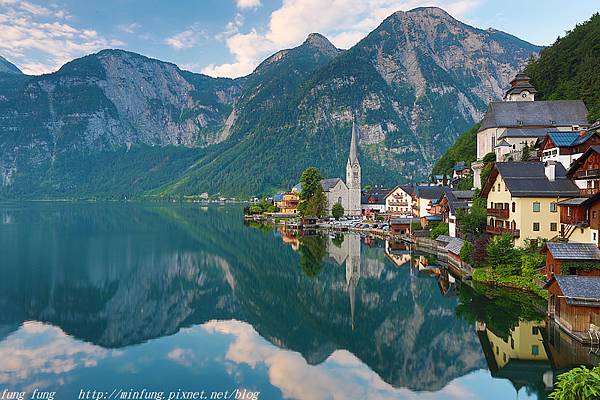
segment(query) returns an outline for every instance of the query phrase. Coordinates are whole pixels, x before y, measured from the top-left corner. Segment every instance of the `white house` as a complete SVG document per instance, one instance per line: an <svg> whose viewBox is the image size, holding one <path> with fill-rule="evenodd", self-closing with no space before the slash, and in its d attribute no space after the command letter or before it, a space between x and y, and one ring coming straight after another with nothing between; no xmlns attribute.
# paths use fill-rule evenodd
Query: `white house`
<svg viewBox="0 0 600 400"><path fill-rule="evenodd" d="M400 185L390 191L385 198L385 212L396 217L400 217L409 218L413 216L413 204L412 197L414 189L413 185Z"/></svg>

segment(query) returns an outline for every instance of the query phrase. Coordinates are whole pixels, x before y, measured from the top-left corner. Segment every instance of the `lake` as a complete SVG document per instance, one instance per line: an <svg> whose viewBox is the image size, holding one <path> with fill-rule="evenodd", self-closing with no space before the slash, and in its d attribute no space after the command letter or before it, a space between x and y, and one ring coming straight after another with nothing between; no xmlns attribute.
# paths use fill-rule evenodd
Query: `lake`
<svg viewBox="0 0 600 400"><path fill-rule="evenodd" d="M302 237L243 221L241 206L132 204L37 203L0 205L0 392L56 392L55 399L137 399L158 398L184 399L192 392L220 393L225 398L292 399L498 399L545 399L557 373L582 363L598 363L597 354L579 347L544 321L543 304L526 294L464 285L441 268L416 267L414 254L400 244L352 235Z"/></svg>

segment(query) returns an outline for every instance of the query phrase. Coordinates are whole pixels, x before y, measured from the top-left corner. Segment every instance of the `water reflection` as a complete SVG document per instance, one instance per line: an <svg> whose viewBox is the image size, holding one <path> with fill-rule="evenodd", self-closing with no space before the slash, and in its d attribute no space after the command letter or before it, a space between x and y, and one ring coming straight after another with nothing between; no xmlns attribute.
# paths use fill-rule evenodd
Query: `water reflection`
<svg viewBox="0 0 600 400"><path fill-rule="evenodd" d="M498 398L510 397L523 385L536 398L540 393L538 375L515 381L502 374L521 354L505 346L511 339L531 345L533 339L523 339L526 331L544 318L528 298L507 297L504 292L474 289L457 283L442 267L419 274L411 265L411 250L398 243L387 243L355 235L303 236L291 230L241 224L241 210L230 207L215 208L68 204L2 208L3 219L11 222L0 226L0 360L0 384L17 388L59 385L65 393L75 393L82 384L140 386L162 382L162 391L178 385L187 389L210 385L216 390L242 386L262 391L266 398L484 398L492 385ZM547 355L553 371L558 370L551 359L566 364L564 339L554 336L542 340L537 352ZM491 359L484 343L506 350ZM546 332L545 325L538 325L539 332Z"/></svg>

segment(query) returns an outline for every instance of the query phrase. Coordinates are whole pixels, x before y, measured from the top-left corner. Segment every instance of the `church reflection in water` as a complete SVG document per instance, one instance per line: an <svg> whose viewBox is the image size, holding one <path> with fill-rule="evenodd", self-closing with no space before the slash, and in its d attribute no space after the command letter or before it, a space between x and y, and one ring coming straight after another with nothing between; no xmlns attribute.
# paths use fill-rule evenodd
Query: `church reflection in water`
<svg viewBox="0 0 600 400"><path fill-rule="evenodd" d="M273 398L302 398L300 387L291 387L292 376L318 380L325 376L365 397L412 398L435 399L481 397L491 384L501 398L526 391L533 398L545 398L557 374L579 364L594 365L600 361L596 353L582 347L545 323L545 314L524 294L467 285L451 276L443 266L415 264L420 254L403 243L384 241L352 234L304 235L284 227L243 226L238 209L179 207L108 207L47 205L39 208L5 211L0 230L0 330L0 356L9 361L0 365L0 384L18 389L39 381L64 382L64 387L77 387L91 368L112 383L122 372L157 378L158 370L186 386L198 385L197 370L217 383L246 377L248 386L259 386ZM326 398L332 389L324 383L321 391L306 392L316 399ZM343 392L339 398L352 397L352 393ZM175 364L169 371L165 359ZM366 390L369 385L377 387L373 393ZM466 385L476 378L480 384Z"/></svg>

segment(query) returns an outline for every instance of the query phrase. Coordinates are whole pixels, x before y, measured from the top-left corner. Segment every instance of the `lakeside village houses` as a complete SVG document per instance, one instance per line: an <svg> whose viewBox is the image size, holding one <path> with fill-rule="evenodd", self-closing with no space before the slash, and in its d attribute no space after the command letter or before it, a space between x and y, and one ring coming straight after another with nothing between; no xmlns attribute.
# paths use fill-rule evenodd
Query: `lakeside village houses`
<svg viewBox="0 0 600 400"><path fill-rule="evenodd" d="M460 264L460 252L463 242L457 213L472 206L475 190L480 190L480 197L486 199L487 235L509 234L517 246L522 246L529 240L543 240L547 242L542 251L546 257L545 278L549 296L548 313L558 326L578 340L589 341L592 333L600 338L600 239L600 123L588 124L586 104L579 100L535 101L536 89L525 74L519 73L512 81L502 101L490 102L477 134L477 160L470 165L457 161L451 175L433 175L429 184L399 185L393 188L374 187L361 192L361 172L357 148L359 137L357 127L353 124L349 156L346 167L346 181L336 178L323 180L322 185L327 196L329 213L335 203L340 202L349 216L388 221L390 234L400 236L411 233L411 223L419 222L422 227L439 222L447 223L449 233L438 238L438 246L448 253L448 259ZM274 201L280 210L278 217L296 216L301 188L298 184L291 191L275 195ZM485 159L491 152L496 158L485 182L480 181ZM458 190L453 187L457 182L472 175L474 190Z"/></svg>

